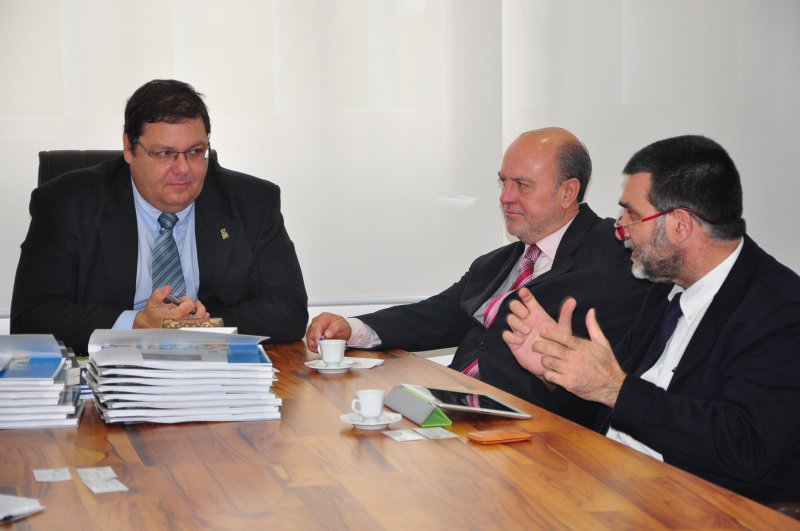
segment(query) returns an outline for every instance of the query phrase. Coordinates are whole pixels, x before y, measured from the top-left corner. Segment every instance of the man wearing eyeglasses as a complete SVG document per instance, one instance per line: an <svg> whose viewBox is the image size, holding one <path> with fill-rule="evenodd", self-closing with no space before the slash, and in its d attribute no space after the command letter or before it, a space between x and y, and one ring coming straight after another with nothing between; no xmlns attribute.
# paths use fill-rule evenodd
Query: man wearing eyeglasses
<svg viewBox="0 0 800 531"><path fill-rule="evenodd" d="M327 312L315 317L305 334L309 348L316 351L319 337L347 339L350 346L362 348L403 348L409 350L427 350L457 346L451 368L487 382L519 397L580 422L584 403L559 389L549 388L521 368L501 338L509 301L516 298L519 287L527 286L537 294L545 308L555 316L564 297L575 292L582 294L583 304L578 313L585 312L589 306L598 306L612 335L622 336L629 326L649 283L635 279L627 267L630 255L613 237L613 220L599 218L583 200L591 173L591 160L585 146L570 132L555 126L522 133L506 150L498 175L500 188L499 200L507 231L520 240L476 258L460 280L440 293L418 303L394 307L348 319Z"/></svg>
<svg viewBox="0 0 800 531"><path fill-rule="evenodd" d="M272 341L287 341L301 338L307 321L307 295L294 247L283 224L278 187L267 181L229 170L209 158L210 117L201 95L186 83L172 80L154 80L137 89L126 104L122 157L94 167L65 174L33 191L30 204L31 222L27 236L22 245L11 307L11 332L16 333L51 333L79 352L85 352L89 336L97 328L158 328L163 319L221 317L225 325L238 327L239 333L269 335Z"/></svg>
<svg viewBox="0 0 800 531"><path fill-rule="evenodd" d="M572 335L574 299L566 301L557 324L545 314L529 291L512 304L504 339L521 364L541 379L597 404L595 427L621 443L762 502L800 502L800 277L762 250L746 233L742 212L742 190L737 169L725 150L712 140L698 136L683 136L652 143L633 156L624 171L627 177L620 202L624 212L616 224L617 236L632 250L633 274L655 281L626 337L613 347L605 335L603 322L592 309L585 317L589 340Z"/></svg>

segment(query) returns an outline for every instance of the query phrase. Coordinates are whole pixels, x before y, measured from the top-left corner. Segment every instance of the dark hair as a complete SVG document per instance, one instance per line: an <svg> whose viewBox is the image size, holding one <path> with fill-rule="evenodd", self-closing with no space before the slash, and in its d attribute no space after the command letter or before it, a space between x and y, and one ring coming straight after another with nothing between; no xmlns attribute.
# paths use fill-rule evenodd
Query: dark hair
<svg viewBox="0 0 800 531"><path fill-rule="evenodd" d="M652 143L634 154L623 170L626 175L646 172L651 174L651 184L647 199L659 212L678 207L686 207L695 210L710 222L697 220L707 228L709 236L716 239L727 240L738 238L745 234L746 224L742 216L743 209L742 190L739 174L732 159L722 146L710 139L699 135L687 135L665 139Z"/></svg>
<svg viewBox="0 0 800 531"><path fill-rule="evenodd" d="M178 123L188 119L202 118L207 134L210 134L210 120L207 108L202 99L203 95L199 93L189 84L175 80L152 80L136 90L128 100L125 110L124 132L132 145L136 144L141 134L145 123L165 122L170 123Z"/></svg>
<svg viewBox="0 0 800 531"><path fill-rule="evenodd" d="M557 163L560 173L559 182L562 183L571 178L576 178L579 182L579 189L577 197L577 203L582 202L592 173L592 163L587 148L579 141L569 141L561 145L557 154Z"/></svg>

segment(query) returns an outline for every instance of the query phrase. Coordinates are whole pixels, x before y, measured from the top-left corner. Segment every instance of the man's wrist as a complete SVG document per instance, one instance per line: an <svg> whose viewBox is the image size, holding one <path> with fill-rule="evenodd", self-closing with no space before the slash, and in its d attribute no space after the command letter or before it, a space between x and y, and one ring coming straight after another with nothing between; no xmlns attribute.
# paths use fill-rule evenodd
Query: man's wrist
<svg viewBox="0 0 800 531"><path fill-rule="evenodd" d="M615 407L619 394L627 376L627 374L623 373L617 377L607 391L606 395L602 401L602 403L609 407L613 409Z"/></svg>
<svg viewBox="0 0 800 531"><path fill-rule="evenodd" d="M156 324L151 323L145 310L140 310L134 318L133 323L133 329L152 328L158 327Z"/></svg>

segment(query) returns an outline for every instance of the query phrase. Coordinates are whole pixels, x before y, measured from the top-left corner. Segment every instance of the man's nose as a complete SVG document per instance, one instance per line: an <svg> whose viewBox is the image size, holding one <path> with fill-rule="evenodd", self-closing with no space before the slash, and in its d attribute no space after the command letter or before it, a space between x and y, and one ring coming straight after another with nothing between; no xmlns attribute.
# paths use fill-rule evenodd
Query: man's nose
<svg viewBox="0 0 800 531"><path fill-rule="evenodd" d="M180 152L176 154L176 159L172 163L172 167L173 171L184 172L188 170L189 164L188 158L186 152Z"/></svg>
<svg viewBox="0 0 800 531"><path fill-rule="evenodd" d="M514 183L510 181L506 181L508 182L503 183L500 195L500 200L501 204L505 204L513 202L515 198Z"/></svg>

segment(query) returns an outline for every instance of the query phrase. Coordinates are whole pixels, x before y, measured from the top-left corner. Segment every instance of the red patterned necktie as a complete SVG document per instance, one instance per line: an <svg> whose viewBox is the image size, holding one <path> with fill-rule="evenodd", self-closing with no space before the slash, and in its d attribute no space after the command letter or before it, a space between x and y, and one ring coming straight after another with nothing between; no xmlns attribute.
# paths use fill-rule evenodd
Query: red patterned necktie
<svg viewBox="0 0 800 531"><path fill-rule="evenodd" d="M532 279L535 263L542 251L535 244L531 244L522 259L520 266L520 274L508 291L499 295L492 300L487 307L484 313L484 323L487 329L491 326L498 313L501 304L508 295L526 284ZM463 373L480 380L478 359L476 358L473 362L464 369Z"/></svg>

